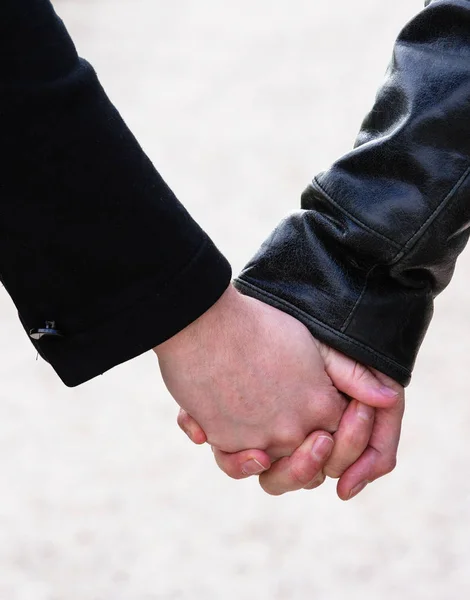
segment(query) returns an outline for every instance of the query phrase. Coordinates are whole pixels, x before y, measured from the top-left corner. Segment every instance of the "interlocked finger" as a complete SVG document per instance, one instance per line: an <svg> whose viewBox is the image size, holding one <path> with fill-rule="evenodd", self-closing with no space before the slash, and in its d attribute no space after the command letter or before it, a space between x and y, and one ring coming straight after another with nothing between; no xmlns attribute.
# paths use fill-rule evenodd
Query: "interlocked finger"
<svg viewBox="0 0 470 600"><path fill-rule="evenodd" d="M261 474L259 480L264 491L271 495L280 495L290 491L298 490L308 486L315 487L321 483L324 478L322 470L333 449L333 437L325 431L316 431L308 436L301 446L295 450L291 456L282 458L273 464L269 470Z"/></svg>
<svg viewBox="0 0 470 600"><path fill-rule="evenodd" d="M337 491L339 497L344 500L350 499L357 495L367 484L382 476L391 472L396 465L397 453L404 410L404 391L402 387L399 391L399 401L396 406L388 409L377 409L373 432L367 449L355 463L347 469L338 482Z"/></svg>
<svg viewBox="0 0 470 600"><path fill-rule="evenodd" d="M258 475L269 468L272 465L270 459L266 453L261 450L254 449L250 450L245 450L235 453L227 453L212 447L216 462L219 467L225 474L234 479L242 479L254 475Z"/></svg>
<svg viewBox="0 0 470 600"><path fill-rule="evenodd" d="M362 454L366 449L373 430L375 414L375 409L371 407L354 400L352 400L344 413L338 428L333 437L335 442L333 451L323 472L328 476L334 478L339 478Z"/></svg>
<svg viewBox="0 0 470 600"><path fill-rule="evenodd" d="M203 430L195 420L195 419L188 414L184 409L180 409L177 419L177 423L180 428L189 438L192 442L199 445L204 444L207 440L207 436Z"/></svg>

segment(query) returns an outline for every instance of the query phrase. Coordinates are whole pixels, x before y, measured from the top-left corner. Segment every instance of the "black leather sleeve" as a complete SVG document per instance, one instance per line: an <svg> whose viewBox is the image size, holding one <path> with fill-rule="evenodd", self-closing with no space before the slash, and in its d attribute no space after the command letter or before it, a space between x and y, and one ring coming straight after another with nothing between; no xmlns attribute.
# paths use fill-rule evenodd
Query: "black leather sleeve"
<svg viewBox="0 0 470 600"><path fill-rule="evenodd" d="M27 334L35 329L33 344L68 386L77 385L161 343L185 327L215 303L231 281L230 265L180 204L145 155L104 92L90 64L78 58L73 43L48 0L0 0L0 278L17 307Z"/></svg>
<svg viewBox="0 0 470 600"><path fill-rule="evenodd" d="M468 241L470 217L470 0L434 0L405 27L397 40L388 72L371 111L364 122L354 149L313 180L302 196L302 210L289 216L278 226L244 270L237 281L238 289L259 298L297 317L320 339L360 361L376 368L404 384L409 382L415 358L433 313L433 299L450 282L457 257Z"/></svg>

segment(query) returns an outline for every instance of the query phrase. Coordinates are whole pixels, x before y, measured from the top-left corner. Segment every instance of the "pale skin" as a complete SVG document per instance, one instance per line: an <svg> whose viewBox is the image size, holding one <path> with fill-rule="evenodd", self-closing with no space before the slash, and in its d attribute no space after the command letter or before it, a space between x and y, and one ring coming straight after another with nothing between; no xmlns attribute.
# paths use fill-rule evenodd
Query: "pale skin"
<svg viewBox="0 0 470 600"><path fill-rule="evenodd" d="M404 406L403 388L388 377L365 367L314 339L305 326L291 316L259 301L242 295L230 286L220 299L200 318L169 340L154 349L158 357L163 378L169 390L182 409L177 422L195 443L209 443L213 448L216 462L224 472L235 479L259 474L260 484L267 493L275 495L302 488L311 489L321 484L326 476L339 477L337 489L340 498L349 499L361 491L365 484L391 471L395 464Z"/></svg>

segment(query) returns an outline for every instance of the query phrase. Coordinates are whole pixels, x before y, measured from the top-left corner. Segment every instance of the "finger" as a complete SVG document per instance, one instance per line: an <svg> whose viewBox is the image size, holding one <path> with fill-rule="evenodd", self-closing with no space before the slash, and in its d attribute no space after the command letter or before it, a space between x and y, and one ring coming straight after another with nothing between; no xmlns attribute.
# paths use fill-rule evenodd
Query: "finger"
<svg viewBox="0 0 470 600"><path fill-rule="evenodd" d="M395 406L399 401L399 397L402 387L398 383L391 379L383 376L379 378L378 373L328 346L320 344L320 351L325 363L325 370L338 390L368 405L382 408Z"/></svg>
<svg viewBox="0 0 470 600"><path fill-rule="evenodd" d="M235 453L226 453L213 447L214 456L218 467L230 477L236 479L242 479L254 475L258 475L271 467L271 461L266 453L261 450L254 449L252 450L245 450Z"/></svg>
<svg viewBox="0 0 470 600"><path fill-rule="evenodd" d="M323 484L326 478L326 475L322 472L320 472L314 479L313 481L306 485L305 485L303 489L307 490L311 490L316 488Z"/></svg>
<svg viewBox="0 0 470 600"><path fill-rule="evenodd" d="M309 405L311 411L310 426L306 430L311 432L321 430L334 434L338 430L342 417L350 402L348 398L337 390L333 384L331 387L331 394L326 397L325 402L320 395L313 390L311 401Z"/></svg>
<svg viewBox="0 0 470 600"><path fill-rule="evenodd" d="M352 400L344 413L337 431L334 435L334 446L333 451L326 465L323 470L326 475L333 478L338 478L358 459L367 448L373 429L375 414L376 409L361 403L356 400Z"/></svg>
<svg viewBox="0 0 470 600"><path fill-rule="evenodd" d="M404 397L402 393L399 405L391 409L376 409L376 413L373 432L367 449L362 455L341 477L338 483L337 492L339 497L344 500L351 499L356 495L369 483L393 470L396 464L397 449L400 437L402 420L404 411Z"/></svg>
<svg viewBox="0 0 470 600"><path fill-rule="evenodd" d="M318 431L309 435L301 446L298 447L290 457L285 457L274 463L271 468L260 475L260 484L264 491L272 495L279 495L306 487L313 483L316 478L322 475L322 470L332 451L334 442L331 435L323 431Z"/></svg>
<svg viewBox="0 0 470 600"><path fill-rule="evenodd" d="M207 437L203 429L199 425L184 409L180 409L177 419L177 423L179 427L183 430L193 443L198 444L198 445L203 444L207 441Z"/></svg>

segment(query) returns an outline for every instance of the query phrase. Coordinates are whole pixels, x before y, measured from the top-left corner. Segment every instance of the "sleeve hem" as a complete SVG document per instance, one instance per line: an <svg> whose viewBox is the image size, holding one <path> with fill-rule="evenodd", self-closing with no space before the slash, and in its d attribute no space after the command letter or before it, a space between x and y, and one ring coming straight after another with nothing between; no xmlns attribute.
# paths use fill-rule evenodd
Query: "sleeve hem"
<svg viewBox="0 0 470 600"><path fill-rule="evenodd" d="M242 293L254 297L287 313L301 321L317 339L325 343L351 357L363 364L372 367L396 380L402 385L407 386L411 379L411 371L394 360L312 316L289 302L266 291L241 278L237 278L234 282L235 287Z"/></svg>
<svg viewBox="0 0 470 600"><path fill-rule="evenodd" d="M93 328L68 337L56 339L45 337L33 343L43 358L50 363L61 379L69 387L74 387L91 379L120 364L140 355L160 344L179 332L209 309L220 297L230 284L231 274L231 266L210 240L206 240L202 247L191 261L172 282L159 292L137 299L131 306L101 323Z"/></svg>

